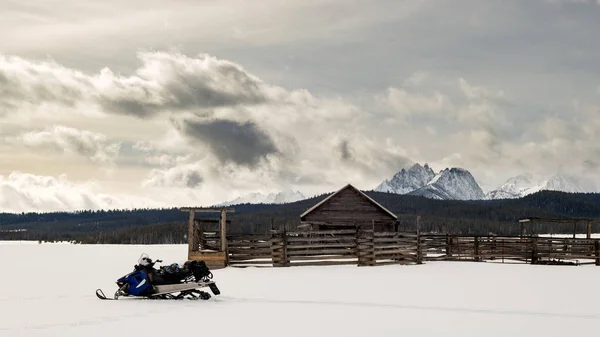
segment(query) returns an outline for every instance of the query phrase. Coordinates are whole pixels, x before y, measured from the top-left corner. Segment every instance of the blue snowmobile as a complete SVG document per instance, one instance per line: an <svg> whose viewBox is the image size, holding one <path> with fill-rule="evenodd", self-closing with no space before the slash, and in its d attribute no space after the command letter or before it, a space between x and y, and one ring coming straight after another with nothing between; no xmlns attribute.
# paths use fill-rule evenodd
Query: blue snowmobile
<svg viewBox="0 0 600 337"><path fill-rule="evenodd" d="M208 287L214 295L219 295L220 291L215 282L211 280L213 276L204 261L185 261L183 267L176 263L171 264L167 266L161 266L158 270L154 267L156 263L162 262L162 260L152 261L148 255L144 253L139 259L132 272L118 279L116 283L119 287L112 299L116 300L120 297L137 297L155 299L185 299L183 298L208 300L212 296L207 292L199 290ZM111 299L106 297L101 289L97 289L96 292L97 297L103 300Z"/></svg>

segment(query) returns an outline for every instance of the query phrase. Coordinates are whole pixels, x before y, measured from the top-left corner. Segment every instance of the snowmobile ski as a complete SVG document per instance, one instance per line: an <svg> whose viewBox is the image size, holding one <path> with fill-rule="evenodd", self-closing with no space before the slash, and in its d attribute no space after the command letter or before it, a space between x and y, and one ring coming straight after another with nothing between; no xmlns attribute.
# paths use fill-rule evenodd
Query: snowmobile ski
<svg viewBox="0 0 600 337"><path fill-rule="evenodd" d="M107 298L101 289L97 289L96 291L96 295L99 299L104 300L116 300L113 298Z"/></svg>

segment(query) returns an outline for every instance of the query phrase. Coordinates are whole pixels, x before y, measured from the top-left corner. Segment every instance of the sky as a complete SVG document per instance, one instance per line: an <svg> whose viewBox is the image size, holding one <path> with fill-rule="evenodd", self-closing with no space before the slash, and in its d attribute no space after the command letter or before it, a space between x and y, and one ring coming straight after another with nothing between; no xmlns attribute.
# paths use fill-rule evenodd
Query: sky
<svg viewBox="0 0 600 337"><path fill-rule="evenodd" d="M597 182L600 175L600 42L600 1L572 0L409 1L307 0L175 0L171 1L5 0L0 5L0 211L15 212L148 207L207 206L253 192L269 193L292 189L308 197L334 191L349 183L368 191L401 169L416 163L428 163L436 172L452 166L468 169L486 192L518 174L571 174Z"/></svg>

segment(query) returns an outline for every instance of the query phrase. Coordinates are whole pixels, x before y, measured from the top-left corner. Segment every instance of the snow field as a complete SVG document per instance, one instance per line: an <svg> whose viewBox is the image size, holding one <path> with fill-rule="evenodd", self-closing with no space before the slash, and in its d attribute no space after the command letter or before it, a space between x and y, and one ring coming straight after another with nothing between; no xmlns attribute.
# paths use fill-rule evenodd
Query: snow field
<svg viewBox="0 0 600 337"><path fill-rule="evenodd" d="M144 252L166 264L186 261L187 245L150 246L8 243L0 242L1 273L0 290L0 336L108 336L112 337L137 335L152 336L362 336L559 336L594 333L600 323L600 292L596 289L600 274L600 268L592 266L541 266L463 262L431 262L417 266L356 267L352 266L269 268L229 268L212 271L222 294L207 301L172 301L125 299L117 301L99 301L93 292L101 287L108 297L116 290L115 279L131 271L140 254Z"/></svg>

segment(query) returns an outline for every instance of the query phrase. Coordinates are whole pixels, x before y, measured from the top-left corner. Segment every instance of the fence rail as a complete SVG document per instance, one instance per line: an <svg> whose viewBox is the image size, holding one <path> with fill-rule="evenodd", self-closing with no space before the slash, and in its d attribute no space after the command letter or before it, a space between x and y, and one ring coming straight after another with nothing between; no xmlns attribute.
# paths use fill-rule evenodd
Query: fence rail
<svg viewBox="0 0 600 337"><path fill-rule="evenodd" d="M419 264L430 261L518 262L536 264L594 264L600 267L600 239L583 239L522 236L466 236L396 232L376 232L371 229L358 228L349 230L275 231L266 235L227 235L228 263L233 266L274 266L278 267L297 266L340 265L348 264L362 266L370 266L390 264ZM220 238L218 233L204 233L200 241L206 247L220 247Z"/></svg>
<svg viewBox="0 0 600 337"><path fill-rule="evenodd" d="M338 230L306 231L274 231L269 235L246 235L242 236L228 235L227 240L230 265L235 266L261 265L288 266L343 265L347 264L365 266L388 264L398 264L421 263L417 249L418 236L413 233L383 232L376 232L372 230L350 229ZM215 242L207 242L212 245L216 245L219 240L218 236L210 238Z"/></svg>
<svg viewBox="0 0 600 337"><path fill-rule="evenodd" d="M501 237L491 236L462 236L425 234L420 236L425 261L444 260L501 261L512 260L535 264L557 264L561 263L580 264L591 264L600 265L600 240L594 239L552 238L548 237L528 236Z"/></svg>

